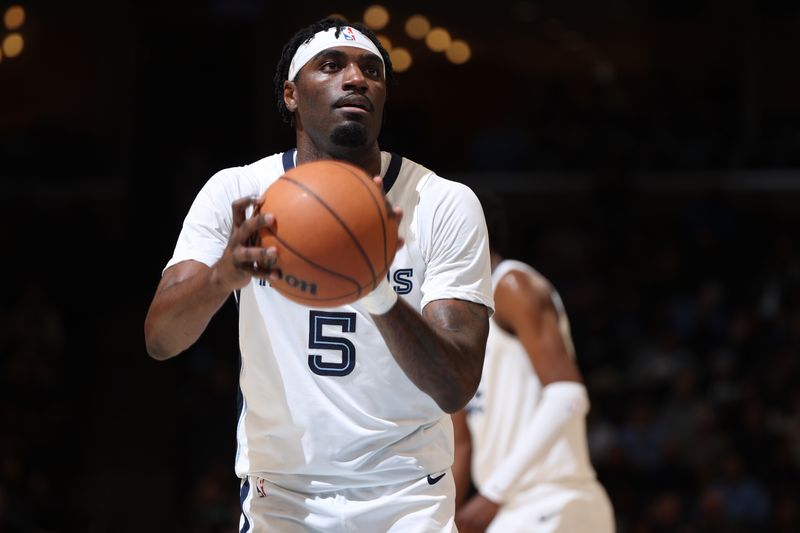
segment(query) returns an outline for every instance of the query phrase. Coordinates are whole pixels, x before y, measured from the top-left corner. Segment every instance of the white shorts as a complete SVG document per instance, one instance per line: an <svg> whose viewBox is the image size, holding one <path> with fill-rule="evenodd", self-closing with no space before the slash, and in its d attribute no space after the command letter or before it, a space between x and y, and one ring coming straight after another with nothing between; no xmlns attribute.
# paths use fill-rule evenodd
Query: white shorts
<svg viewBox="0 0 800 533"><path fill-rule="evenodd" d="M386 486L340 490L315 494L296 492L276 485L261 477L251 476L242 481L240 497L242 505L242 515L240 521L240 533L261 533L266 532L299 533L315 532L326 533L350 532L435 533L457 533L454 520L455 486L450 470L405 483Z"/></svg>
<svg viewBox="0 0 800 533"><path fill-rule="evenodd" d="M593 482L540 484L530 490L516 495L505 505L501 507L499 512L488 528L486 533L613 533L615 529L613 509L605 491L599 483Z"/></svg>

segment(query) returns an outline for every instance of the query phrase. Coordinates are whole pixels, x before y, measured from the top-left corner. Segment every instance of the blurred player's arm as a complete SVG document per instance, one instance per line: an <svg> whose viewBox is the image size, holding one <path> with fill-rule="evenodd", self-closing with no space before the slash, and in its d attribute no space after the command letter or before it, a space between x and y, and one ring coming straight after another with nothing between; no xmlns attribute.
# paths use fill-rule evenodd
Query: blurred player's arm
<svg viewBox="0 0 800 533"><path fill-rule="evenodd" d="M575 360L566 316L557 293L544 277L512 270L501 279L495 291L496 311L494 318L500 327L516 336L525 348L542 385L542 395L533 417L519 423L525 425L519 442L480 488L480 496L498 504L503 504L511 494L518 479L555 441L570 421L587 414L589 407L588 396Z"/></svg>
<svg viewBox="0 0 800 533"><path fill-rule="evenodd" d="M466 411L463 409L451 415L454 430L455 452L452 473L454 477L456 489L456 511L460 508L466 500L469 495L471 484L471 465L472 443L470 432L466 420Z"/></svg>
<svg viewBox="0 0 800 533"><path fill-rule="evenodd" d="M275 257L275 249L250 246L250 237L261 228L273 224L273 217L260 215L246 218L246 209L255 204L256 199L247 196L232 203L233 229L226 248L221 258L211 267L197 261L189 260L178 263L165 270L152 301L145 320L145 340L148 353L155 359L164 360L181 353L197 341L212 317L234 291L245 286L254 274L265 278Z"/></svg>
<svg viewBox="0 0 800 533"><path fill-rule="evenodd" d="M538 377L543 387L558 381L583 382L574 357L574 349L568 328L566 315L557 292L544 277L511 270L498 283L495 293L498 309L494 317L499 326L517 337L527 352Z"/></svg>

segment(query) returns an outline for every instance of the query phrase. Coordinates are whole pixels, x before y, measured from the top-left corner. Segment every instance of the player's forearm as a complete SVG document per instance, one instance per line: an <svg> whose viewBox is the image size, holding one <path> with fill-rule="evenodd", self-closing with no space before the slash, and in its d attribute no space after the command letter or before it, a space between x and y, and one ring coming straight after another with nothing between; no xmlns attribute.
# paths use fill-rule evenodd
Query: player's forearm
<svg viewBox="0 0 800 533"><path fill-rule="evenodd" d="M205 269L188 279L164 288L160 288L152 303L145 320L145 336L147 351L155 359L162 360L170 358L184 351L196 342L207 326L211 318L219 309L231 294L231 290L217 280L213 269Z"/></svg>
<svg viewBox="0 0 800 533"><path fill-rule="evenodd" d="M462 302L457 305L440 305L436 302L429 305L432 320L424 318L401 299L386 315L372 315L393 356L408 377L424 392L431 396L445 412L452 413L464 407L476 391L480 378L488 328L488 314L483 306Z"/></svg>
<svg viewBox="0 0 800 533"><path fill-rule="evenodd" d="M451 468L456 488L456 510L459 510L465 502L470 491L471 475L471 466L472 444L471 437L466 420L466 413L463 409L452 415L452 420L454 432L454 461Z"/></svg>
<svg viewBox="0 0 800 533"><path fill-rule="evenodd" d="M470 481L470 467L469 463L471 458L471 448L464 449L457 446L455 452L455 457L453 465L451 469L453 474L456 488L456 509L458 509L465 503L469 493Z"/></svg>
<svg viewBox="0 0 800 533"><path fill-rule="evenodd" d="M491 501L497 503L505 503L512 493L515 485L521 476L530 469L532 464L548 451L567 425L577 418L584 417L589 409L589 399L583 383L562 381L549 384L543 388L541 400L531 420L518 422L525 425L520 432L517 443L479 489L480 493Z"/></svg>

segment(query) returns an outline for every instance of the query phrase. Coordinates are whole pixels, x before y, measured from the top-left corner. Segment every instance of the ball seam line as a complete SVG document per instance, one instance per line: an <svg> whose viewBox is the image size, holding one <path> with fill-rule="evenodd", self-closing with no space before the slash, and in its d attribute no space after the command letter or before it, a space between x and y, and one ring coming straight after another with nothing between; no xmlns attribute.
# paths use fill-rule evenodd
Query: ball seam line
<svg viewBox="0 0 800 533"><path fill-rule="evenodd" d="M268 229L269 233L285 248L295 255L314 267L322 271L350 282L357 287L355 293L360 293L364 288L353 278L327 268L315 262L303 255L272 231ZM344 296L338 296L334 298L317 298L317 300L336 299Z"/></svg>
<svg viewBox="0 0 800 533"><path fill-rule="evenodd" d="M369 187L368 184L363 181L360 176L344 165L338 164L341 168L348 171L362 186L366 188L369 196L372 200L373 204L376 208L381 225L381 233L383 241L383 262L384 266L382 270L388 269L387 230L380 204ZM379 275L375 274L376 269L372 269L373 275L373 290L376 288L379 282L379 278L383 278L383 272ZM387 218L389 214L387 211Z"/></svg>
<svg viewBox="0 0 800 533"><path fill-rule="evenodd" d="M359 241L348 226L330 206L312 190L310 188L288 176L284 175L280 179L285 180L303 190L313 197L318 202L338 221L340 225L350 237L353 242L356 246L369 269L373 280L375 279L376 273L375 269L368 255Z"/></svg>

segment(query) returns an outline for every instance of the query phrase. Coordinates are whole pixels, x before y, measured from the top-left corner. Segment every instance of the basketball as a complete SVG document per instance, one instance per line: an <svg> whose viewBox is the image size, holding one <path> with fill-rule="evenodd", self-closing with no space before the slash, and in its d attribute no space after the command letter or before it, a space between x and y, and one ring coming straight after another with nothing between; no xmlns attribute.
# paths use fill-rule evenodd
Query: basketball
<svg viewBox="0 0 800 533"><path fill-rule="evenodd" d="M281 278L270 282L271 287L287 298L303 305L325 308L351 303L375 289L386 275L395 255L398 236L398 222L380 189L363 170L346 162L326 160L302 164L286 172L264 192L258 208L261 213L272 213L276 219L273 228L262 228L259 235L262 247L275 246L278 252L275 268Z"/></svg>

